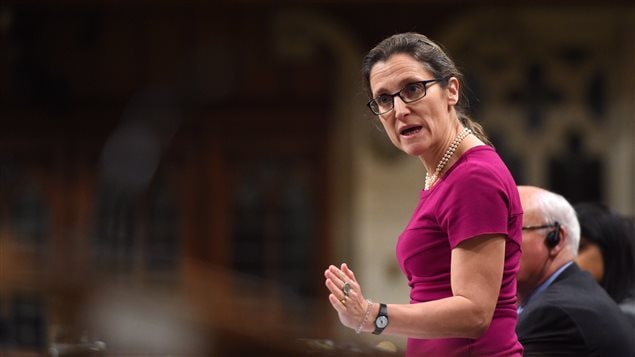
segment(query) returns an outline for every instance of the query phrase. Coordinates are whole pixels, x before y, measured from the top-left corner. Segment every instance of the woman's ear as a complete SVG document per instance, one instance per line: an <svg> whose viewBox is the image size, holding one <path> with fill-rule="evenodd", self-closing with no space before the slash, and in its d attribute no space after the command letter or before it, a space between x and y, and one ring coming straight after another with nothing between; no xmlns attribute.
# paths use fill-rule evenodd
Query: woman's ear
<svg viewBox="0 0 635 357"><path fill-rule="evenodd" d="M451 105L455 105L458 103L459 99L459 87L460 85L458 80L456 77L452 77L448 80L448 84L446 90L447 90L448 100L448 104Z"/></svg>

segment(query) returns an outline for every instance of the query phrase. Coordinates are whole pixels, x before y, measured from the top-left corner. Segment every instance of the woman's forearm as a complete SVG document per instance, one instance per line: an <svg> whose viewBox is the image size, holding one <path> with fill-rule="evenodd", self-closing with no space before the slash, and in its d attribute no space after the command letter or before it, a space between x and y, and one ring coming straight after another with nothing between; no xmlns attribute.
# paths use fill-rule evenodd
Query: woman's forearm
<svg viewBox="0 0 635 357"><path fill-rule="evenodd" d="M487 330L494 312L479 306L467 298L459 296L453 296L447 298L416 304L388 304L389 323L383 333L423 339L442 338L478 338ZM374 328L374 322L379 310L379 304L375 302L371 309L370 317L362 329L366 332L372 332Z"/></svg>

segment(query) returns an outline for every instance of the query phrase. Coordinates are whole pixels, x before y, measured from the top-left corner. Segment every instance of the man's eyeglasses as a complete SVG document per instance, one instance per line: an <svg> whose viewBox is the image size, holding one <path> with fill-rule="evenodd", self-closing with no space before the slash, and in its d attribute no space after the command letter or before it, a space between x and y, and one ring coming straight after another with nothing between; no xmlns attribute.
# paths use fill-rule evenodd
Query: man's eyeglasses
<svg viewBox="0 0 635 357"><path fill-rule="evenodd" d="M399 96L404 103L410 103L422 99L426 94L428 85L438 82L444 81L446 78L441 79L434 79L410 83L405 86L399 91L393 94L382 94L370 100L367 104L371 111L376 115L384 114L390 111L394 108L394 97Z"/></svg>
<svg viewBox="0 0 635 357"><path fill-rule="evenodd" d="M557 227L559 226L558 222L555 223L539 225L534 225L524 226L523 225L522 230L535 230L549 228Z"/></svg>

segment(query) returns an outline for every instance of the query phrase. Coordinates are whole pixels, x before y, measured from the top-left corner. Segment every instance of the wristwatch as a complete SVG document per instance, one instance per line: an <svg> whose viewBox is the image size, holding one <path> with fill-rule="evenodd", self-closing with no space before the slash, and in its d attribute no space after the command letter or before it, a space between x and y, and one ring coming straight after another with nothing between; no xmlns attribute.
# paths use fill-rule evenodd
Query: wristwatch
<svg viewBox="0 0 635 357"><path fill-rule="evenodd" d="M383 303L380 303L379 312L376 318L374 323L375 327L374 331L372 333L376 335L377 335L381 334L388 324L387 305Z"/></svg>

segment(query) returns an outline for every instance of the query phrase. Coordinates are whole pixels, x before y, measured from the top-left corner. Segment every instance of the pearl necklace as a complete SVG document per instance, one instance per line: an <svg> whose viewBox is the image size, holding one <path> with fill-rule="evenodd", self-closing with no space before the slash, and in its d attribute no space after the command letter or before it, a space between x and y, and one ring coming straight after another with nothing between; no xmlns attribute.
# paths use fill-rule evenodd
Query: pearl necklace
<svg viewBox="0 0 635 357"><path fill-rule="evenodd" d="M429 190L431 186L435 183L439 176L441 172L444 168L456 150L458 146L462 141L465 137L472 133L471 129L464 128L462 132L458 135L457 135L452 143L449 147L436 167L434 174L430 175L426 172L424 190Z"/></svg>

